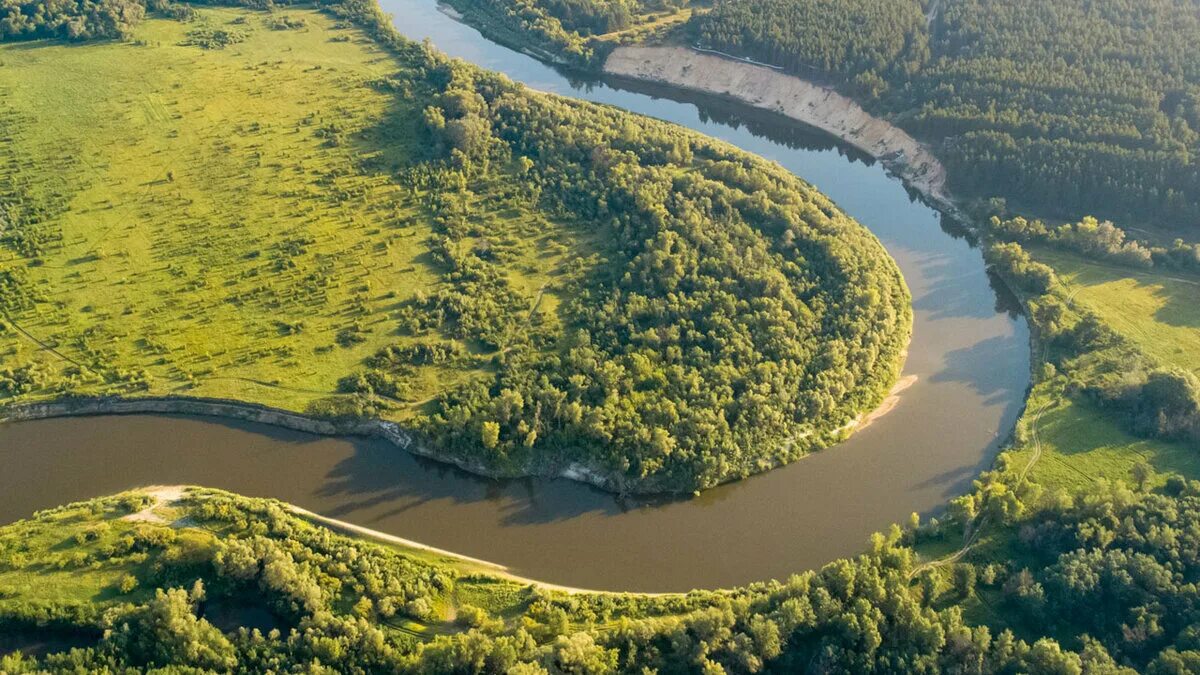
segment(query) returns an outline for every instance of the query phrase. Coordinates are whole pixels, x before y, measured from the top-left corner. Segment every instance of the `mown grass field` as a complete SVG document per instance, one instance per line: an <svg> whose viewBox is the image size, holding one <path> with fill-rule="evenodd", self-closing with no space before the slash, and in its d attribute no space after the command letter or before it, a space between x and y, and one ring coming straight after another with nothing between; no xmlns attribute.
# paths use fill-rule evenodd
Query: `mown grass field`
<svg viewBox="0 0 1200 675"><path fill-rule="evenodd" d="M407 344L391 315L403 301L442 283L429 255L430 222L419 190L402 186L396 174L424 152L416 133L424 103L382 90L374 83L398 69L395 61L360 32L316 11L288 9L294 29L272 29L278 14L232 9L202 9L194 22L148 19L129 43L28 43L0 45L0 203L39 214L36 247L0 244L0 271L21 275L33 302L0 324L0 373L8 368L9 391L0 386L0 405L71 393L176 394L243 399L296 410L336 393L337 383L383 346ZM516 198L502 170L471 187L478 216L505 254L510 281L545 313L554 306L552 274L570 252L571 235ZM398 419L439 390L487 368L489 356L467 344L467 358L418 368L407 402L385 401ZM231 31L245 38L217 49L188 45L200 30Z"/></svg>

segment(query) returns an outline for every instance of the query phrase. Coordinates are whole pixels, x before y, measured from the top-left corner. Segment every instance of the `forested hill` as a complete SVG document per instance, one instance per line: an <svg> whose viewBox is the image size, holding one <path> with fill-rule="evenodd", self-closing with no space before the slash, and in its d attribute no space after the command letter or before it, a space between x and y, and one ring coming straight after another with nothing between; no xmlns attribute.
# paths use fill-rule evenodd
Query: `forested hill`
<svg viewBox="0 0 1200 675"><path fill-rule="evenodd" d="M143 15L116 0L101 3L9 3L0 9L8 40L64 35L78 37L132 34L128 43L44 44L35 50L0 47L0 128L11 141L1 145L0 235L0 407L77 396L179 396L238 399L345 421L379 417L418 431L426 450L492 475L558 474L574 463L622 490L691 492L782 464L838 440L850 421L880 402L897 377L911 324L910 299L898 269L875 238L822 195L782 168L684 129L597 105L546 95L399 37L373 2L350 0L325 6L325 11L237 12L165 4ZM110 114L137 97L148 112L134 120L138 141ZM174 79L180 71L208 76L202 93ZM90 99L63 102L62 72ZM131 81L124 79L143 62L170 64ZM80 167L103 167L104 182ZM27 336L58 345L52 354Z"/></svg>
<svg viewBox="0 0 1200 675"><path fill-rule="evenodd" d="M816 70L841 80L877 109L893 113L905 128L938 142L954 187L964 194L1007 197L1014 205L1068 218L1087 213L1186 228L1193 236L1200 227L1200 18L1198 0L818 0L719 0L712 12L695 14L690 23L691 38L702 45L777 64L806 76Z"/></svg>

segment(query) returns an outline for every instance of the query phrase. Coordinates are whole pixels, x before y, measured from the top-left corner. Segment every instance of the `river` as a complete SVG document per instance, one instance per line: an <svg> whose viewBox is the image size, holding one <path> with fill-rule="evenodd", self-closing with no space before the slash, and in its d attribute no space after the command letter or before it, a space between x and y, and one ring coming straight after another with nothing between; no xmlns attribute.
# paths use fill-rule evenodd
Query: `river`
<svg viewBox="0 0 1200 675"><path fill-rule="evenodd" d="M1013 300L987 275L979 251L875 162L819 133L741 106L646 85L581 81L488 40L438 10L433 0L382 0L402 33L539 89L608 104L682 124L778 162L820 189L877 235L902 268L914 298L914 335L904 374L918 378L892 411L842 444L781 469L705 492L698 498L657 503L634 503L568 480L491 481L408 455L380 441L319 437L257 425L187 417L138 415L44 420L0 427L0 522L9 522L42 508L147 484L192 483L282 499L328 516L508 566L516 574L559 584L605 590L672 591L729 586L785 576L864 549L868 536L916 513L934 514L990 464L1018 417L1029 381L1028 329Z"/></svg>

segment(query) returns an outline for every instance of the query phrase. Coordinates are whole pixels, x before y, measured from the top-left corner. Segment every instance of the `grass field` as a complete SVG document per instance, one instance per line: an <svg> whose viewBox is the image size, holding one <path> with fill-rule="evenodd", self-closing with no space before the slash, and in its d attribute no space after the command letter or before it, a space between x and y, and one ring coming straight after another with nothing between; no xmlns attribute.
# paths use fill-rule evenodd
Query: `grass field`
<svg viewBox="0 0 1200 675"><path fill-rule="evenodd" d="M1179 473L1190 478L1200 478L1200 455L1186 444L1145 439L1132 436L1102 410L1085 401L1069 398L1052 385L1036 387L1029 401L1029 411L1044 411L1036 420L1029 414L1021 422L1028 440L1011 453L1018 466L1025 466L1040 446L1040 456L1029 474L1031 479L1046 488L1065 488L1071 491L1085 491L1097 480L1122 481L1130 485L1134 484L1133 467L1140 462L1147 462L1160 475L1152 483L1162 483L1167 473ZM1028 430L1036 425L1036 440Z"/></svg>
<svg viewBox="0 0 1200 675"><path fill-rule="evenodd" d="M1064 394L1060 378L1035 386L1019 428L1020 441L1012 454L1020 467L1039 457L1028 475L1043 487L1085 491L1095 480L1104 479L1134 483L1133 466L1144 461L1160 474L1154 483L1163 482L1166 473L1179 473L1190 478L1200 478L1200 454L1186 443L1141 439L1130 434L1108 413L1085 399ZM1036 259L1053 267L1074 304L1093 313L1146 354L1161 363L1200 374L1200 281L1174 272L1145 272L1096 262L1072 254L1040 248L1029 249Z"/></svg>
<svg viewBox="0 0 1200 675"><path fill-rule="evenodd" d="M1145 353L1165 365L1172 366L1200 374L1200 279L1176 272L1140 271L1128 268L1112 266L1067 253L1040 249L1030 249L1036 258L1054 268L1060 280L1067 285L1075 302L1095 312L1116 331L1136 344Z"/></svg>
<svg viewBox="0 0 1200 675"><path fill-rule="evenodd" d="M398 68L396 61L356 30L316 11L289 9L293 29L272 30L272 14L234 9L202 9L193 23L148 19L129 43L29 43L0 45L0 204L37 221L21 238L0 236L0 283L16 278L27 303L12 301L0 331L0 402L20 402L70 393L179 394L243 399L296 410L336 393L338 383L381 347L413 341L398 334L392 311L417 292L435 293L442 277L429 258L430 220L419 190L402 186L395 175L423 151L414 136L424 103L373 86ZM544 313L555 305L552 275L579 242L517 198L503 171L493 171L489 183L470 185L477 203L470 205L506 256L509 281ZM407 403L387 401L389 417L400 418L445 386L484 371L491 356L464 344L466 358L418 368ZM204 32L226 31L244 38L217 49L188 45Z"/></svg>

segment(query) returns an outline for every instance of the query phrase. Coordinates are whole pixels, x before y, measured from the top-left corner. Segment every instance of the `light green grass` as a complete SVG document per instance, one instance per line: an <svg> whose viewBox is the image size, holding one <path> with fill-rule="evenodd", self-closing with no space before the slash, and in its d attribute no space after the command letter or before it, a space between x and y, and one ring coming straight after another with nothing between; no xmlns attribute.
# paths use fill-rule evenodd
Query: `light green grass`
<svg viewBox="0 0 1200 675"><path fill-rule="evenodd" d="M422 153L414 131L426 102L375 88L372 83L397 71L398 63L359 32L315 11L289 8L288 15L305 19L305 28L279 31L266 27L267 13L229 9L203 9L193 24L157 19L143 22L131 43L25 43L0 46L0 202L43 205L50 210L40 228L60 237L32 259L0 244L0 266L19 269L40 298L35 307L9 317L20 329L0 330L0 370L36 363L47 373L44 384L15 402L72 393L177 394L238 399L298 410L335 393L339 381L380 348L412 339L398 334L393 309L419 291L436 292L441 276L429 259L430 222L420 192L401 186L395 172ZM516 180L494 170L486 183L472 184L473 210L509 257L510 282L532 301L565 257L579 252L566 232L511 195ZM400 418L445 387L484 371L491 354L477 354L457 362L418 369L408 404L390 401L389 417ZM184 45L188 32L204 24L247 31L246 41L213 50ZM338 333L357 324L365 341L345 348L337 343ZM125 381L143 373L149 386L136 390ZM542 301L542 313L556 307L552 289Z"/></svg>
<svg viewBox="0 0 1200 675"><path fill-rule="evenodd" d="M1116 331L1134 343L1146 354L1165 365L1173 366L1200 374L1200 279L1174 272L1145 272L1091 261L1076 255L1043 249L1031 249L1036 258L1054 268L1062 282L1067 285L1076 302L1096 313Z"/></svg>
<svg viewBox="0 0 1200 675"><path fill-rule="evenodd" d="M136 575L141 566L136 560L122 559L102 563L94 562L99 554L138 528L155 527L121 520L128 510L118 507L118 499L107 499L84 504L60 507L34 520L21 521L0 530L0 609L23 603L73 605L143 600L149 591L140 587L124 593L119 587L121 579L128 574Z"/></svg>
<svg viewBox="0 0 1200 675"><path fill-rule="evenodd" d="M1179 473L1190 478L1200 478L1200 453L1184 444L1139 438L1128 433L1101 409L1087 402L1066 397L1055 386L1039 385L1029 399L1029 410L1037 412L1050 402L1036 422L1028 413L1021 422L1023 442L1012 453L1014 466L1024 467L1035 453L1035 442L1029 430L1035 424L1042 452L1029 474L1031 479L1046 488L1064 488L1072 492L1085 491L1098 480L1122 481L1129 485L1134 485L1133 468L1139 462L1147 462L1158 475L1152 484L1162 483L1168 473Z"/></svg>

